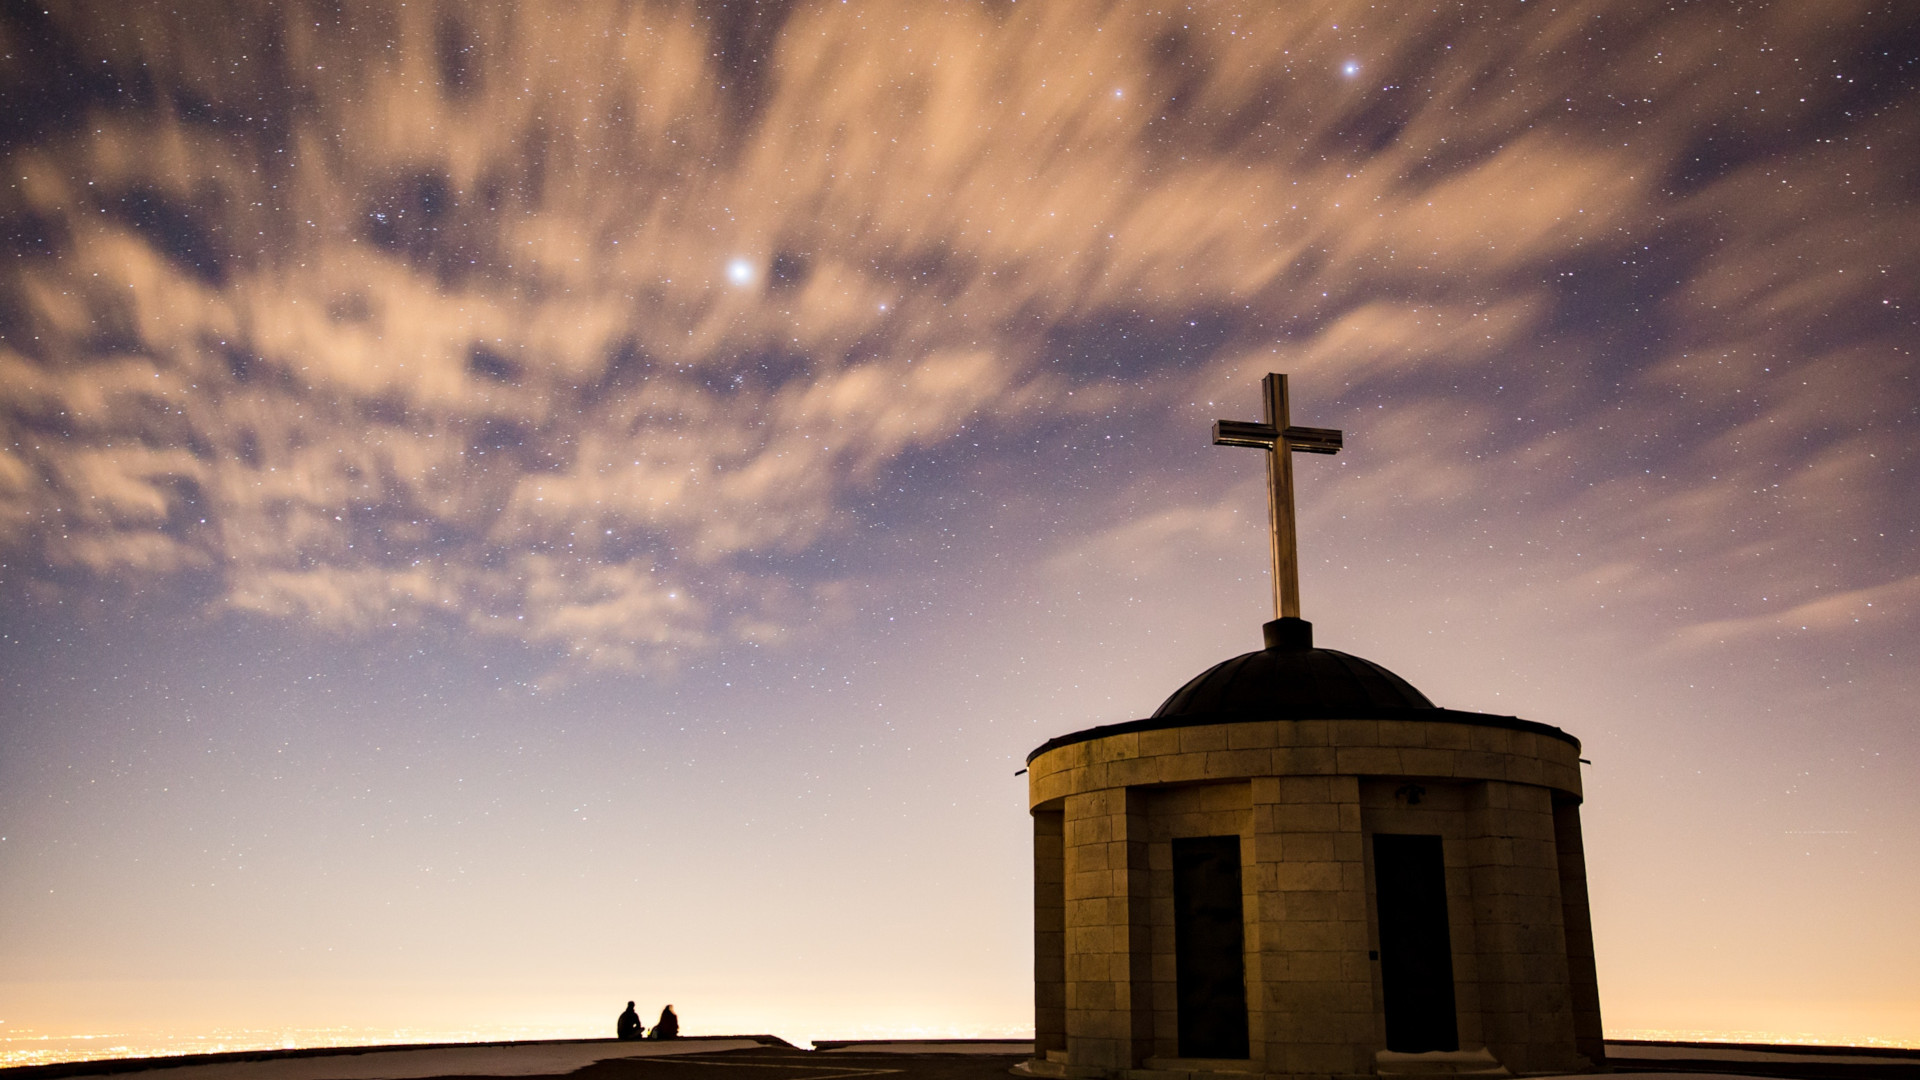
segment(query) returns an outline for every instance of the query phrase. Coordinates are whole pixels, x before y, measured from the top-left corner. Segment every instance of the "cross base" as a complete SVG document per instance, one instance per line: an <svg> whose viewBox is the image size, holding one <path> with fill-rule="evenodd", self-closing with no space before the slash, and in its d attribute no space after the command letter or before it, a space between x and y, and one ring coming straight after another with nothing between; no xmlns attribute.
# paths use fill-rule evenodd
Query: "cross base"
<svg viewBox="0 0 1920 1080"><path fill-rule="evenodd" d="M1263 626L1265 648L1271 650L1302 651L1312 649L1312 623L1296 617L1284 617L1267 622Z"/></svg>

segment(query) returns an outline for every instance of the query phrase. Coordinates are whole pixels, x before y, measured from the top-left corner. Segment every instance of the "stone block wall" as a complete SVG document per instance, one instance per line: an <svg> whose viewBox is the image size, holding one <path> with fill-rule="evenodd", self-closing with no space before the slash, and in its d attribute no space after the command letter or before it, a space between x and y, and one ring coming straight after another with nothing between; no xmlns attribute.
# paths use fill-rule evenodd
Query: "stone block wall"
<svg viewBox="0 0 1920 1080"><path fill-rule="evenodd" d="M1145 1061L1151 1036L1151 979L1144 793L1132 788L1110 788L1066 797L1064 808L1063 833L1065 915L1067 1050L1073 1064L1112 1069L1132 1068Z"/></svg>
<svg viewBox="0 0 1920 1080"><path fill-rule="evenodd" d="M1336 1075L1372 1072L1371 1045L1379 1040L1367 954L1367 909L1358 782L1353 776L1263 776L1252 781L1259 927L1250 950L1258 954L1263 980L1258 992L1266 1020L1262 1031L1267 1067L1272 1072Z"/></svg>
<svg viewBox="0 0 1920 1080"><path fill-rule="evenodd" d="M1582 1066L1573 1049L1573 1019L1550 791L1531 784L1483 782L1468 787L1467 852L1472 877L1483 1038L1488 1048L1515 1073L1574 1069Z"/></svg>
<svg viewBox="0 0 1920 1080"><path fill-rule="evenodd" d="M1576 1049L1596 1065L1604 1064L1605 1056L1593 937L1578 802L1568 797L1556 797L1552 803L1563 922L1566 937Z"/></svg>

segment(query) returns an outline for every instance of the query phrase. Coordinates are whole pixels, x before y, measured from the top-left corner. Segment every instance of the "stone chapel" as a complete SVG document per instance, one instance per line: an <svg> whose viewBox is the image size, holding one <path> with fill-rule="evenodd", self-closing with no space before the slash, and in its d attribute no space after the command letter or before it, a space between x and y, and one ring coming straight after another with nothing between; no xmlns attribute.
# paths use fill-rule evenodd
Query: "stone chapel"
<svg viewBox="0 0 1920 1080"><path fill-rule="evenodd" d="M1564 731L1535 721L1438 707L1406 681L1375 662L1315 645L1299 610L1292 504L1292 452L1337 453L1342 432L1289 425L1285 375L1267 376L1265 423L1218 422L1214 442L1267 449L1276 607L1261 650L1231 658L1194 677L1148 717L1051 738L1028 756L1035 875L1035 1058L1015 1071L1043 1077L1202 1080L1210 1074L1289 1076L1490 1076L1587 1070L1603 1064L1602 1034L1580 824L1580 742Z"/></svg>

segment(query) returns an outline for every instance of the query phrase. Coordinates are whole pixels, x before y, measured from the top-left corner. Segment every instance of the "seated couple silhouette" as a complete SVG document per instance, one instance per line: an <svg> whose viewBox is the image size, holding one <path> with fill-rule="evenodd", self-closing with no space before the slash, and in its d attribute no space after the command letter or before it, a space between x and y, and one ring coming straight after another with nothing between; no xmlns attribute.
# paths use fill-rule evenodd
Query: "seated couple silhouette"
<svg viewBox="0 0 1920 1080"><path fill-rule="evenodd" d="M635 1002L629 1001L625 1010L618 1018L616 1027L617 1039L625 1041L634 1041L643 1039L660 1040L677 1038L679 1033L679 1021L670 1003L664 1007L657 1022L650 1031L645 1030L635 1008Z"/></svg>

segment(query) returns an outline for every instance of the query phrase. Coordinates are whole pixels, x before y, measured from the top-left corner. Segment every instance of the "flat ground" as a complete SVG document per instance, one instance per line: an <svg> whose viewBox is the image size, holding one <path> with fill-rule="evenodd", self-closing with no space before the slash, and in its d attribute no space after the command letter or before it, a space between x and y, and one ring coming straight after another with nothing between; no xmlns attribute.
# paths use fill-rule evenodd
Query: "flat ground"
<svg viewBox="0 0 1920 1080"><path fill-rule="evenodd" d="M802 1051L770 1039L684 1038L665 1042L617 1042L611 1039L482 1045L377 1047L354 1050L264 1051L177 1058L119 1059L0 1069L0 1080L55 1080L109 1077L118 1080L474 1080L504 1077L532 1079L567 1077L577 1080L845 1080L868 1077L889 1080L1007 1080L1007 1069L1031 1056L1031 1043L870 1044L857 1048Z"/></svg>
<svg viewBox="0 0 1920 1080"><path fill-rule="evenodd" d="M886 1043L829 1044L811 1051L745 1038L679 1040L667 1043L619 1043L601 1040L342 1051L304 1051L219 1055L219 1059L160 1059L101 1061L0 1070L0 1080L39 1080L111 1076L116 1080L478 1080L512 1076L529 1080L874 1080L1007 1080L1011 1067L1031 1056L1030 1043ZM1633 1074L1633 1080L1707 1080L1717 1077L1775 1080L1920 1080L1920 1050L1665 1043L1609 1043L1610 1066L1618 1074Z"/></svg>

